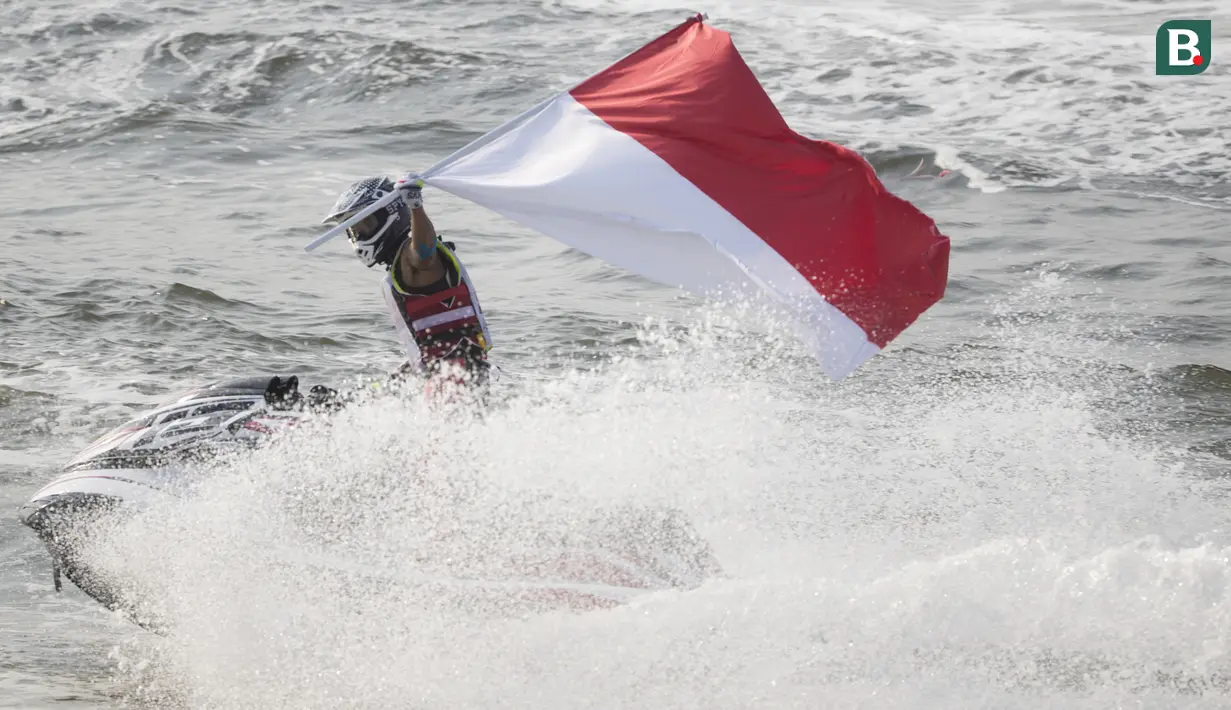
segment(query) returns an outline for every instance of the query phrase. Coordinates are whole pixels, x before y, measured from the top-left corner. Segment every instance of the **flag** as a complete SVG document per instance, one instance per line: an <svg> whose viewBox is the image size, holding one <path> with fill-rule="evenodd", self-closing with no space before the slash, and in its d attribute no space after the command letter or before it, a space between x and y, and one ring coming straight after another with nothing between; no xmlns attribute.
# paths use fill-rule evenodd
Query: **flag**
<svg viewBox="0 0 1231 710"><path fill-rule="evenodd" d="M791 130L726 34L695 16L568 91L557 94L479 138L421 174L425 183L473 202L597 258L658 282L714 297L755 296L787 315L827 376L840 380L882 349L944 295L950 243L928 216L887 190L861 155L832 143L809 139Z"/></svg>

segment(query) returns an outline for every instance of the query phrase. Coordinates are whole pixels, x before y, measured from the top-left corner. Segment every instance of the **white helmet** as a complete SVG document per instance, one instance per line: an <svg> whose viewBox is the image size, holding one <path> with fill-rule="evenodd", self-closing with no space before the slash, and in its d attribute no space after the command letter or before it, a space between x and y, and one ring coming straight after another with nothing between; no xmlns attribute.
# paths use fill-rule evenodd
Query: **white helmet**
<svg viewBox="0 0 1231 710"><path fill-rule="evenodd" d="M368 267L378 264L391 265L400 247L409 236L411 227L411 213L404 200L400 196L381 210L377 210L346 231L357 257ZM328 215L322 222L326 224L341 222L357 211L396 190L394 183L386 177L372 177L355 182L340 196Z"/></svg>

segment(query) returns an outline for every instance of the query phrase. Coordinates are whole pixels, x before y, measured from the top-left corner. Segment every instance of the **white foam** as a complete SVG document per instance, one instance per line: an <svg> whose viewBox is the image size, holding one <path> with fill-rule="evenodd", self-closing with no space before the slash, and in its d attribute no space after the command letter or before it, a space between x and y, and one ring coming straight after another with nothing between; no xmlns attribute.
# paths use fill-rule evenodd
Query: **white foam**
<svg viewBox="0 0 1231 710"><path fill-rule="evenodd" d="M1185 455L1123 434L1098 404L1123 385L1097 368L1096 343L1075 351L1072 323L1045 330L1009 325L986 344L1011 348L983 361L975 351L916 379L898 363L879 362L874 373L839 388L801 376L811 365L789 342L746 339L716 315L684 335L650 330L643 341L654 358L616 361L602 371L528 383L522 395L484 420L435 420L415 404L359 408L319 437L289 442L248 462L225 466L202 500L134 526L103 559L155 591L178 628L165 641L143 637L120 651L122 675L145 692L158 689L193 707L379 707L412 701L440 707L814 707L821 704L938 709L975 702L1000 707L1102 707L1149 698L1165 707L1218 707L1225 701L1226 631L1231 614L1231 543L1224 534L1229 515L1203 485L1185 477ZM397 584L287 570L268 562L263 551L311 536L345 546L357 566L394 578L414 576L441 541L463 568L510 542L509 531L541 531L582 519L592 505L671 504L686 512L715 546L729 574L691 592L662 592L613 611L500 618L460 611L445 598L422 599ZM1021 296L1045 311L1047 295L1063 300L1064 281L1047 279ZM1089 372L1055 367L1061 356L1092 364ZM999 368L996 378L963 378L962 372ZM451 452L417 466L431 448Z"/></svg>

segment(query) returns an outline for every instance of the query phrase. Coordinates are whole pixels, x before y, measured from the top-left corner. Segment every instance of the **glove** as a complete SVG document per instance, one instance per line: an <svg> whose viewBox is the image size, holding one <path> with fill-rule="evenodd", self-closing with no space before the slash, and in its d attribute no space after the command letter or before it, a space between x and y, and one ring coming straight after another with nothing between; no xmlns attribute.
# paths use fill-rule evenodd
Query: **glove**
<svg viewBox="0 0 1231 710"><path fill-rule="evenodd" d="M396 189L400 192L408 208L412 210L420 208L424 205L421 191L424 183L418 175L413 173L409 173L396 182Z"/></svg>

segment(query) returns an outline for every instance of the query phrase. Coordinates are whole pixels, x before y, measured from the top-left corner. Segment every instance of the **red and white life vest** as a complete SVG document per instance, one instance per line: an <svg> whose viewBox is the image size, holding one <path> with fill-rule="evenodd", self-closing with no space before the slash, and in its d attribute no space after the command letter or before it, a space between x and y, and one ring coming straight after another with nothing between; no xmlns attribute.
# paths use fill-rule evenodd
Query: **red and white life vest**
<svg viewBox="0 0 1231 710"><path fill-rule="evenodd" d="M383 291L394 325L405 348L410 366L419 371L432 362L450 358L471 343L484 355L491 347L490 334L473 285L464 267L451 250L438 241L437 247L459 277L457 285L439 292L428 295L407 294L398 288L392 273L386 274L383 283Z"/></svg>

